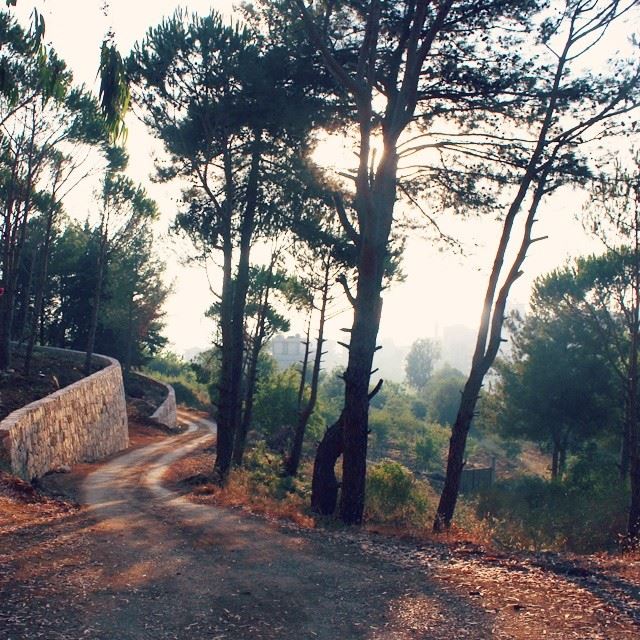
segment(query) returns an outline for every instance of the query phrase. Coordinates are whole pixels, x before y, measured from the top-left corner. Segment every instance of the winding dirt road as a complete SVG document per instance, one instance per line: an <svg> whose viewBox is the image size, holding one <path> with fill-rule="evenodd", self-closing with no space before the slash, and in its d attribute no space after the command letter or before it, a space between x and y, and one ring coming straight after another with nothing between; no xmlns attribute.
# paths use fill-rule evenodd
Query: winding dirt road
<svg viewBox="0 0 640 640"><path fill-rule="evenodd" d="M194 504L162 487L160 480L169 463L212 441L212 423L193 420L185 433L128 452L98 466L83 482L82 491L87 508L61 515L53 524L13 529L12 550L0 550L0 640L246 640L384 640L484 638L637 638L638 628L628 604L640 601L627 588L619 604L598 594L587 578L570 578L512 558L480 557L435 544L419 548L358 532L305 530L277 525L239 511Z"/></svg>
<svg viewBox="0 0 640 640"><path fill-rule="evenodd" d="M303 532L287 532L273 525L238 512L194 504L162 487L159 481L167 466L211 437L211 422L192 423L188 431L167 443L155 444L118 457L89 476L84 485L84 498L97 522L93 531L103 552L102 566L109 567L111 588L94 592L93 605L84 624L95 638L287 638L358 639L468 636L467 614L475 627L483 616L475 607L453 600L424 580L424 576L362 553L352 544L343 545ZM422 630L430 630L425 637L412 615L405 625L401 618L421 603L427 613ZM439 620L440 631L434 635L433 624ZM455 605L455 615L446 614Z"/></svg>

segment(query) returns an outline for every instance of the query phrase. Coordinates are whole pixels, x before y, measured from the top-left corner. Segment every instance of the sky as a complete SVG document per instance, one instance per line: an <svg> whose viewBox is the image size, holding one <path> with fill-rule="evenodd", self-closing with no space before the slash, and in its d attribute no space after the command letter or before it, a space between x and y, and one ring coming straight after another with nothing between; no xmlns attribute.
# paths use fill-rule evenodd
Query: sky
<svg viewBox="0 0 640 640"><path fill-rule="evenodd" d="M462 254L441 250L430 242L417 236L409 238L403 260L404 282L396 283L384 293L380 338L406 346L419 337L439 336L444 327L457 324L476 327L481 309L483 295L497 240L498 223L485 218L450 221L451 230L461 242L464 250ZM73 71L75 80L97 90L96 74L98 67L99 45L108 29L112 29L121 53L126 55L136 41L142 38L149 27L155 25L181 5L194 12L205 13L212 7L230 16L232 1L194 0L184 3L168 0L111 0L105 13L102 0L18 0L17 15L26 25L34 5L45 16L46 38ZM128 116L129 175L144 185L158 203L162 214L158 227L159 247L168 263L168 278L173 292L166 306L166 334L177 353L210 347L214 323L203 317L213 299L207 277L201 268L181 264L189 248L167 237L168 226L176 211L177 185L153 184L148 177L153 171L153 154L162 150L134 116ZM536 277L562 264L572 257L599 249L598 244L585 234L579 221L584 195L566 188L545 203L538 216L537 235L550 237L531 248L524 268L526 274L514 285L510 299L513 305L523 306L528 300L531 284ZM327 141L325 154L338 164L350 162L354 152L342 143ZM79 193L66 204L81 219L89 213L86 194ZM351 319L347 311L331 323L328 337L337 338L340 327L350 326ZM302 331L302 322L294 318L293 330Z"/></svg>

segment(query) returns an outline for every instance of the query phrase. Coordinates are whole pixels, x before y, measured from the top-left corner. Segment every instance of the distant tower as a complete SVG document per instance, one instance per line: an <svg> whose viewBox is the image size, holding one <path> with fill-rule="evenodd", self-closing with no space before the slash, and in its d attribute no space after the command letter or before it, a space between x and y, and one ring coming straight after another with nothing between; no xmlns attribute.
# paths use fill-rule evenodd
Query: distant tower
<svg viewBox="0 0 640 640"><path fill-rule="evenodd" d="M286 336L282 334L277 334L270 342L271 354L280 369L286 369L301 362L304 356L304 347L303 340L299 334Z"/></svg>

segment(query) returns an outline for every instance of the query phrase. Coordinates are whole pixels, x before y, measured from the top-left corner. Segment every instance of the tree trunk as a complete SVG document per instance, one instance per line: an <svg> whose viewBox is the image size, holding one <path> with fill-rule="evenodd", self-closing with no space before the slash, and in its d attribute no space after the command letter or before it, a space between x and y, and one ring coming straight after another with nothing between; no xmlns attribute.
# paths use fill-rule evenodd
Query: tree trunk
<svg viewBox="0 0 640 640"><path fill-rule="evenodd" d="M620 446L620 456L619 469L620 479L624 482L628 477L630 470L630 450L629 445L631 438L631 425L628 413L628 406L625 411L625 416L621 441Z"/></svg>
<svg viewBox="0 0 640 640"><path fill-rule="evenodd" d="M134 311L134 305L133 294L129 301L128 315L127 320L127 334L125 352L125 357L123 365L123 374L126 380L128 380L130 375L132 365L133 347L134 341L133 337L134 331L134 323L133 319Z"/></svg>
<svg viewBox="0 0 640 640"><path fill-rule="evenodd" d="M468 434L474 414L475 408L482 384L483 376L477 371L474 375L470 375L462 393L459 409L452 430L449 449L445 481L438 508L434 525L434 531L441 531L448 527L453 517L457 501L464 462L464 456Z"/></svg>
<svg viewBox="0 0 640 640"><path fill-rule="evenodd" d="M233 464L236 466L242 466L244 454L246 447L246 442L252 419L257 373L259 355L263 345L264 335L264 315L259 320L259 324L256 335L254 337L253 347L249 356L249 360L247 370L244 409L241 422L236 434L233 455Z"/></svg>
<svg viewBox="0 0 640 640"><path fill-rule="evenodd" d="M240 426L242 413L242 374L244 343L244 318L249 279L250 255L256 216L262 143L262 134L258 130L254 135L251 166L247 182L245 207L240 228L240 252L236 275L231 288L230 308L224 310L230 313L230 322L225 322L226 330L223 334L223 363L224 367L223 384L220 390L222 414L219 419L217 452L215 464L215 473L220 484L225 484L231 467L235 435Z"/></svg>
<svg viewBox="0 0 640 640"><path fill-rule="evenodd" d="M219 383L219 398L217 422L217 438L216 457L214 472L219 483L224 484L229 470L232 456L234 435L233 426L233 406L230 396L234 375L235 358L233 352L232 327L233 279L232 275L233 261L233 256L230 239L225 241L225 246L223 250L223 279L220 310L220 325L222 346L221 353L221 365Z"/></svg>
<svg viewBox="0 0 640 640"><path fill-rule="evenodd" d="M12 339L18 279L18 267L22 250L26 241L28 209L25 209L21 224L16 230L13 240L13 247L9 247L7 258L4 262L3 269L6 265L5 288L4 292L0 299L0 304L2 308L0 332L0 370L9 368L11 364L11 354L10 343Z"/></svg>
<svg viewBox="0 0 640 640"><path fill-rule="evenodd" d="M242 465L248 434L252 419L257 371L258 353L261 347L254 348L251 353L246 379L245 399L244 408L240 425L236 432L233 453L233 464L238 467Z"/></svg>
<svg viewBox="0 0 640 640"><path fill-rule="evenodd" d="M298 472L306 427L316 405L321 367L322 363L325 322L329 288L330 261L328 257L325 264L325 269L320 312L317 344L312 373L310 397L304 408L300 411L289 456L285 466L285 475L290 476L296 476ZM307 334L307 345L306 352L309 352L309 334Z"/></svg>
<svg viewBox="0 0 640 640"><path fill-rule="evenodd" d="M312 482L311 508L313 512L326 516L331 515L335 512L337 502L339 483L335 474L335 466L338 459L343 454L343 413L335 423L327 429L322 440L319 444L315 457Z"/></svg>
<svg viewBox="0 0 640 640"><path fill-rule="evenodd" d="M25 376L29 376L33 352L38 332L38 327L42 312L48 272L48 268L53 222L55 210L52 206L48 212L47 222L42 250L40 273L37 283L36 295L33 315L30 326L24 364L24 370Z"/></svg>
<svg viewBox="0 0 640 640"><path fill-rule="evenodd" d="M470 372L463 391L457 417L452 429L445 482L434 521L433 530L439 533L450 526L455 510L459 489L464 452L467 437L485 376L494 362L500 347L508 297L513 284L522 274L521 269L532 241L532 231L538 208L545 191L546 181L552 166L551 159L539 177L527 214L518 251L496 296L498 286L514 223L523 201L534 178L534 172L536 153L534 153L515 197L505 218L499 244L488 283ZM538 148L543 146L539 140Z"/></svg>
<svg viewBox="0 0 640 640"><path fill-rule="evenodd" d="M304 391L306 383L307 372L310 350L310 343L312 310L309 315L309 319L307 324L306 339L304 343L305 347L301 370L301 375L297 399L297 408L298 412L302 412L302 404L304 395Z"/></svg>
<svg viewBox="0 0 640 640"><path fill-rule="evenodd" d="M30 302L33 288L34 273L36 264L36 259L35 252L32 251L30 256L24 256L23 263L26 268L28 263L28 269L26 277L21 282L19 277L17 292L15 292L20 294L20 301L16 300L16 306L19 311L18 315L14 322L13 340L23 343L28 337L27 327L31 324L29 310L31 306Z"/></svg>
<svg viewBox="0 0 640 640"><path fill-rule="evenodd" d="M101 232L97 269L96 285L94 291L94 298L92 306L91 316L89 330L87 339L85 360L84 367L84 372L86 376L91 375L91 368L97 330L104 274L105 268L106 248L107 240Z"/></svg>
<svg viewBox="0 0 640 640"><path fill-rule="evenodd" d="M10 368L12 363L10 346L11 340L11 333L13 321L13 301L14 297L13 292L10 287L5 285L4 293L0 298L0 370L5 370Z"/></svg>
<svg viewBox="0 0 640 640"><path fill-rule="evenodd" d="M362 183L368 183L369 175L366 163L360 166L356 207L361 224L359 242L357 294L353 302L354 316L349 347L348 365L345 374L345 402L343 414L344 432L343 474L340 509L341 520L346 524L361 524L364 512L368 429L369 386L382 308L381 293L396 194L397 156L395 148L397 141L394 137L386 140L384 150L376 172L373 190L366 195L367 189ZM368 150L364 155L368 158Z"/></svg>
<svg viewBox="0 0 640 640"><path fill-rule="evenodd" d="M638 425L638 354L639 346L640 294L640 270L636 264L634 292L633 322L630 339L629 396L629 444L630 466L630 485L631 493L628 523L628 535L631 542L636 543L640 538L640 435ZM636 227L636 253L638 253L638 231Z"/></svg>
<svg viewBox="0 0 640 640"><path fill-rule="evenodd" d="M635 546L640 540L640 457L636 451L630 461L630 472L631 494L628 522L628 533L629 541Z"/></svg>
<svg viewBox="0 0 640 640"><path fill-rule="evenodd" d="M552 481L558 480L559 474L559 448L558 444L554 440L552 447L552 454L551 477Z"/></svg>
<svg viewBox="0 0 640 640"><path fill-rule="evenodd" d="M564 477L566 470L567 444L566 439L563 439L559 447L558 456L558 478L560 481Z"/></svg>

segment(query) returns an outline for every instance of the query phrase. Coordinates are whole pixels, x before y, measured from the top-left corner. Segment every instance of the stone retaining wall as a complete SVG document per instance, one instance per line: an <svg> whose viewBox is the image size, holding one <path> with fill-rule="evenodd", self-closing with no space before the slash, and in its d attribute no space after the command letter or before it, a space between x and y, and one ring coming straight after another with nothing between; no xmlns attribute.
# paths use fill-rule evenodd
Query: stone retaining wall
<svg viewBox="0 0 640 640"><path fill-rule="evenodd" d="M175 392L172 386L140 373L136 371L133 375L143 379L148 383L158 388L161 388L165 395L165 399L157 408L150 418L170 429L175 429L177 425L177 409Z"/></svg>
<svg viewBox="0 0 640 640"><path fill-rule="evenodd" d="M7 467L15 474L29 481L59 467L83 461L94 461L126 448L128 444L128 429L125 396L120 364L115 360L106 356L94 355L94 362L104 368L42 399L36 401L12 413L0 422L0 466ZM72 361L84 362L84 352L36 346L36 350L54 354Z"/></svg>

